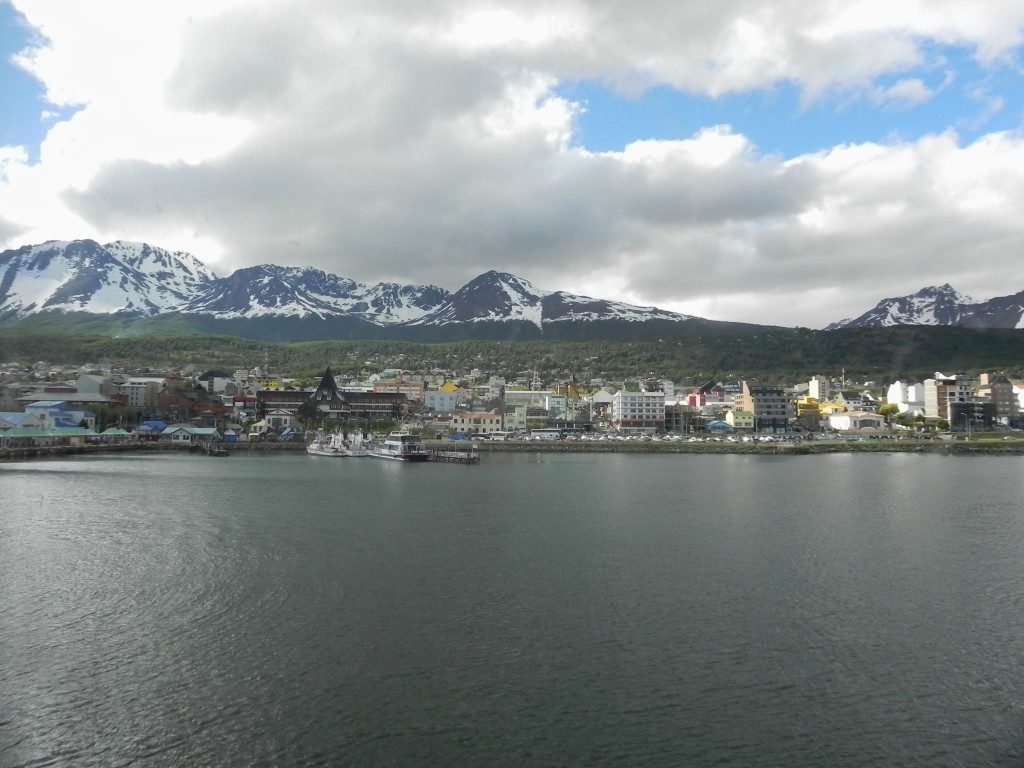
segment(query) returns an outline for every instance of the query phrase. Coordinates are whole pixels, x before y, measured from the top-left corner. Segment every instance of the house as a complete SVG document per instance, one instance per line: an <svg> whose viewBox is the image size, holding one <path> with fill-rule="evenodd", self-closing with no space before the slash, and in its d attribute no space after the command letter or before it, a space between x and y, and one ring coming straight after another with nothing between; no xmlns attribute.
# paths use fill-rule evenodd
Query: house
<svg viewBox="0 0 1024 768"><path fill-rule="evenodd" d="M196 427L184 424L175 424L167 427L161 434L161 440L170 442L174 444L191 444L220 439L220 432L214 427Z"/></svg>
<svg viewBox="0 0 1024 768"><path fill-rule="evenodd" d="M884 418L876 413L864 411L848 411L832 414L828 417L830 427L835 430L844 432L864 430L881 430L884 426Z"/></svg>
<svg viewBox="0 0 1024 768"><path fill-rule="evenodd" d="M487 434L504 430L504 423L503 412L493 410L486 412L477 412L457 411L452 414L449 426L451 432L456 433L479 434Z"/></svg>
<svg viewBox="0 0 1024 768"><path fill-rule="evenodd" d="M262 421L270 429L279 429L291 427L296 419L296 415L292 412L284 409L273 409L268 412Z"/></svg>
<svg viewBox="0 0 1024 768"><path fill-rule="evenodd" d="M43 423L37 416L31 413L19 412L0 412L0 431L9 429L13 427L38 428L43 428Z"/></svg>
<svg viewBox="0 0 1024 768"><path fill-rule="evenodd" d="M50 400L31 402L25 406L25 413L35 416L39 421L42 428L51 429L60 426L84 426L91 430L95 428L96 415L87 409L71 407L66 401Z"/></svg>
<svg viewBox="0 0 1024 768"><path fill-rule="evenodd" d="M725 420L734 430L744 430L753 431L755 424L755 418L752 412L739 409L733 409L726 413Z"/></svg>

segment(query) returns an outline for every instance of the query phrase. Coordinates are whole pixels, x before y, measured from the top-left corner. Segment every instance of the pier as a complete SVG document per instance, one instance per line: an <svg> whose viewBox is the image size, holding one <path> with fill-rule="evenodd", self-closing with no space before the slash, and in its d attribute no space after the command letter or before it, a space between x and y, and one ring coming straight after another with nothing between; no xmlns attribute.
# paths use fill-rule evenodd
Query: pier
<svg viewBox="0 0 1024 768"><path fill-rule="evenodd" d="M428 461L436 462L468 464L477 464L480 460L480 454L475 450L466 451L450 450L427 449Z"/></svg>

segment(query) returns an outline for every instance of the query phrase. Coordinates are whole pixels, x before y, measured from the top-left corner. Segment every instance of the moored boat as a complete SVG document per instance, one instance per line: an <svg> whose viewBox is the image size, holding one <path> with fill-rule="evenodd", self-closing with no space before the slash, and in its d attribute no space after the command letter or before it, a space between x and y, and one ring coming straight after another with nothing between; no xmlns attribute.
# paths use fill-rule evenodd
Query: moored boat
<svg viewBox="0 0 1024 768"><path fill-rule="evenodd" d="M362 435L360 432L355 432L348 441L345 447L348 456L355 457L362 457L369 456L370 452L367 448Z"/></svg>
<svg viewBox="0 0 1024 768"><path fill-rule="evenodd" d="M346 451L342 435L340 433L332 435L327 435L322 432L318 432L311 443L306 447L307 453L312 455L341 457L349 455Z"/></svg>
<svg viewBox="0 0 1024 768"><path fill-rule="evenodd" d="M369 451L369 455L374 457L405 461L427 461L429 457L420 437L405 430L393 432L383 441Z"/></svg>

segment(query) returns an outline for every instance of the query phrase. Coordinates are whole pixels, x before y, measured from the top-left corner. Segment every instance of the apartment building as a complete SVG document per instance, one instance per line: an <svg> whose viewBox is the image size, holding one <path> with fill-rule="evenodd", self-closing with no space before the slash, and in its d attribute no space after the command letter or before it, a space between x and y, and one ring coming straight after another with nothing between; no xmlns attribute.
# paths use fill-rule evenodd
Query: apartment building
<svg viewBox="0 0 1024 768"><path fill-rule="evenodd" d="M613 395L611 410L611 425L615 430L625 433L652 433L665 430L665 393L660 391L631 392L620 390Z"/></svg>
<svg viewBox="0 0 1024 768"><path fill-rule="evenodd" d="M783 432L787 430L794 411L792 400L784 388L766 385L753 380L744 380L737 401L738 410L748 411L754 415L754 430L761 432Z"/></svg>

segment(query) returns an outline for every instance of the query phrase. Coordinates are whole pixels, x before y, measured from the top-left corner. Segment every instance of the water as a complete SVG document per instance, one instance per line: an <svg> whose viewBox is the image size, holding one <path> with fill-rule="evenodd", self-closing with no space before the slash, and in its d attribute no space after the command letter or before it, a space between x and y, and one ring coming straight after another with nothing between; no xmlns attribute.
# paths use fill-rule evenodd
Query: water
<svg viewBox="0 0 1024 768"><path fill-rule="evenodd" d="M1017 766L1024 757L1024 465L1019 458L851 455L797 456L487 455L478 467L307 457L111 457L0 466L0 766L238 765L667 766L709 765L822 766Z"/></svg>

